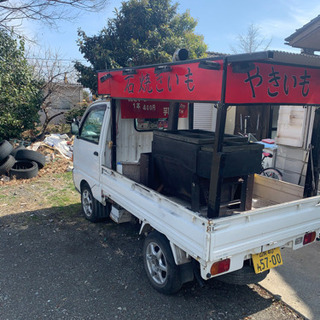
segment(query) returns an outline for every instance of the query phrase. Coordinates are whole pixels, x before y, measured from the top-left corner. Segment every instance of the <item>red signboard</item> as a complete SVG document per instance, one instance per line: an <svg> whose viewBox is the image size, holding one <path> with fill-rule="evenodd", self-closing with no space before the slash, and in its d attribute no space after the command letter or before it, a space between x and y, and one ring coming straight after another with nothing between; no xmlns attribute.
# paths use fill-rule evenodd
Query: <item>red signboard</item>
<svg viewBox="0 0 320 320"><path fill-rule="evenodd" d="M145 67L102 72L98 72L98 94L107 94L116 99L138 99L145 100L203 102L220 102L222 98L223 72L223 60L199 60L190 62L164 65L156 65L152 67ZM232 64L228 65L225 92L225 104L300 104L320 104L320 69L315 67L307 67L274 63L268 62L254 62L250 71L242 72L233 69Z"/></svg>
<svg viewBox="0 0 320 320"><path fill-rule="evenodd" d="M161 101L132 100L121 100L120 104L121 108L121 119L131 119L135 118L144 119L162 119L168 118L169 112L169 102ZM180 103L179 114L179 118L188 118L188 103Z"/></svg>
<svg viewBox="0 0 320 320"><path fill-rule="evenodd" d="M206 62L199 60L200 61L173 65L174 64L160 65L152 67L101 72L98 73L98 94L108 94L113 98L156 100L187 101L212 102L221 101L222 77L223 70L222 61L209 61L206 65Z"/></svg>
<svg viewBox="0 0 320 320"><path fill-rule="evenodd" d="M228 70L226 90L225 102L229 104L258 104L262 103L279 104L320 104L320 69L304 67L264 63L254 63L254 67L251 71L244 73L234 73L231 66L228 66Z"/></svg>

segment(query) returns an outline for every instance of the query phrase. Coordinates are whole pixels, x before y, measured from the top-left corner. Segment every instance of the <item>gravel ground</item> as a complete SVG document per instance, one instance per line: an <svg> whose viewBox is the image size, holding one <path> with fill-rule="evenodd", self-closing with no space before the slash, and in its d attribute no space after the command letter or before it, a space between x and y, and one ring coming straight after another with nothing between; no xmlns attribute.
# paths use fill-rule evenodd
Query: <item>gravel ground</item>
<svg viewBox="0 0 320 320"><path fill-rule="evenodd" d="M195 282L185 285L179 293L173 296L166 296L158 293L149 284L143 268L142 253L143 238L138 236L139 226L133 223L117 225L110 221L93 225L81 217L79 204L73 204L61 211L56 208L41 209L0 217L0 320L39 319L190 319L272 319L279 320L302 319L299 315L256 285L246 286L236 286L225 284L213 279L202 288ZM66 214L69 208L70 214Z"/></svg>

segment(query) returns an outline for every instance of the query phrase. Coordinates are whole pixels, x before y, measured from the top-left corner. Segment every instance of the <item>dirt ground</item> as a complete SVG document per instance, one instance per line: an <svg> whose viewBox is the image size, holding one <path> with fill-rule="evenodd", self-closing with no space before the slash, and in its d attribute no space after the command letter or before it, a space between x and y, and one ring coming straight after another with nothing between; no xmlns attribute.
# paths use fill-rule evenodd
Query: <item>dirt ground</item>
<svg viewBox="0 0 320 320"><path fill-rule="evenodd" d="M110 220L97 224L90 223L82 217L79 194L73 189L71 172L67 172L71 162L57 156L40 173L38 177L28 180L16 180L0 183L0 268L2 276L0 278L0 318L12 320L21 319L183 319L224 319L263 320L268 319L283 320L304 319L286 305L261 288L259 285L237 286L222 283L215 279L208 281L203 288L195 281L185 285L176 296L166 296L158 293L149 284L143 268L142 255L143 237L138 235L139 227L138 223L128 223L117 225Z"/></svg>
<svg viewBox="0 0 320 320"><path fill-rule="evenodd" d="M6 215L38 210L43 208L64 206L79 203L79 195L73 187L72 178L72 163L71 159L66 159L58 153L48 148L43 148L42 153L46 155L49 161L39 172L37 176L31 179L24 179L18 180L14 179L8 180L8 177L2 176L0 180L0 217Z"/></svg>

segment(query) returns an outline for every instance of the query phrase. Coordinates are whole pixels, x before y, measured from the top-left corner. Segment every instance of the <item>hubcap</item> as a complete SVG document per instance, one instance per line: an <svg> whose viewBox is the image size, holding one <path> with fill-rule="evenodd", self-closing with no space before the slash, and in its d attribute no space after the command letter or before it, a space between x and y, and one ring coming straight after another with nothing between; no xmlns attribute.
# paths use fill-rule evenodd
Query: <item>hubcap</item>
<svg viewBox="0 0 320 320"><path fill-rule="evenodd" d="M87 189L83 191L82 198L82 204L83 210L86 216L90 217L91 216L93 211L92 198L90 193Z"/></svg>
<svg viewBox="0 0 320 320"><path fill-rule="evenodd" d="M157 243L153 242L150 242L147 247L146 252L146 261L149 273L154 282L161 285L165 283L168 274L167 263L165 256L163 252Z"/></svg>

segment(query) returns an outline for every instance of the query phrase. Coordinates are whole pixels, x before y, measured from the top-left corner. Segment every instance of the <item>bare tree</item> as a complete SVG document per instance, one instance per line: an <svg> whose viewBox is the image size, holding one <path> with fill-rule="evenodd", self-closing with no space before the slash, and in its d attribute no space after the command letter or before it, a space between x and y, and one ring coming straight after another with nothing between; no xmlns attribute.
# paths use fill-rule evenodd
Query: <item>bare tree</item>
<svg viewBox="0 0 320 320"><path fill-rule="evenodd" d="M238 34L237 38L238 42L236 46L237 47L231 46L232 53L250 53L258 51L263 51L268 50L269 47L271 43L272 39L267 40L266 38L262 36L260 30L259 26L252 24L248 27L247 33L243 35L242 34Z"/></svg>
<svg viewBox="0 0 320 320"><path fill-rule="evenodd" d="M90 11L97 11L102 9L108 2L108 0L0 0L0 28L10 29L21 25L22 21L27 19L36 20L40 20L50 25L55 25L55 21L59 19L73 19L79 14L81 10Z"/></svg>
<svg viewBox="0 0 320 320"><path fill-rule="evenodd" d="M41 106L41 110L44 114L44 119L40 133L36 138L40 140L43 138L49 124L52 120L59 116L64 114L67 109L80 106L74 104L72 97L82 89L82 86L75 84L76 80L75 71L72 65L65 65L59 57L58 53L52 54L50 50L47 50L44 54L44 58L30 58L28 62L32 65L34 78L42 82L42 90L43 94ZM63 101L67 106L66 110L59 109L57 105ZM78 101L80 104L80 96Z"/></svg>

